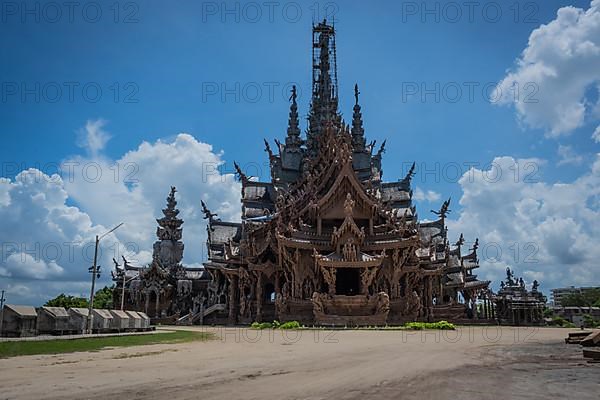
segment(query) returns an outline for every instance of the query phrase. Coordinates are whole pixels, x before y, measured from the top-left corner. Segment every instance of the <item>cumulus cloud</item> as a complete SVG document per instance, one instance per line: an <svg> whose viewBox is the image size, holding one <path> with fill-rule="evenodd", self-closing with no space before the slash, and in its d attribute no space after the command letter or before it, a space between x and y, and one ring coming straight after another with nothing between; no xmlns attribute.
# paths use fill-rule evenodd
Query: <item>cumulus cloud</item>
<svg viewBox="0 0 600 400"><path fill-rule="evenodd" d="M10 301L37 304L40 296L50 296L57 293L50 293L45 287L53 283L62 288L61 291L69 291L74 283L86 281L88 277L87 269L91 264L91 256L93 252L93 236L107 231L101 224L94 225L89 215L78 208L67 205L68 196L62 178L57 175L49 176L36 169L28 169L18 174L14 180L3 179L0 183L0 193L7 195L7 201L0 204L0 218L3 222L0 231L2 239L0 251L0 275L8 288L7 292L21 297L11 297ZM106 243L112 245L116 249L123 250L114 236L109 236ZM32 284L36 286L37 290L22 290ZM100 264L108 265L105 256Z"/></svg>
<svg viewBox="0 0 600 400"><path fill-rule="evenodd" d="M516 267L517 275L523 275L530 283L534 279L540 280L545 289L567 285L583 285L598 284L600 248L597 244L600 237L600 227L597 223L600 218L600 153L595 161L588 172L569 183L546 183L536 179L516 179L512 173L497 173L501 171L524 171L524 162L510 157L499 157L495 159L488 171L474 169L465 173L459 182L463 191L460 203L462 209L457 220L448 220L449 229L457 235L462 231L470 240L479 237L481 243L480 254L482 266L478 274L498 284L507 266Z"/></svg>
<svg viewBox="0 0 600 400"><path fill-rule="evenodd" d="M498 104L514 104L519 118L528 127L545 129L547 137L556 137L569 134L575 129L583 125L587 117L595 119L600 118L600 102L593 103L586 95L591 90L597 90L600 79L600 0L593 0L587 10L570 6L559 8L556 19L545 25L542 25L531 33L528 44L517 61L514 70L510 71L498 85L494 97L498 99Z"/></svg>
<svg viewBox="0 0 600 400"><path fill-rule="evenodd" d="M435 202L439 200L440 200L441 196L440 194L434 191L430 190L425 191L419 187L417 187L414 192L413 197L414 200L421 201Z"/></svg>
<svg viewBox="0 0 600 400"><path fill-rule="evenodd" d="M101 235L120 222L125 222L124 226L101 241L100 263L104 270L99 285L110 284L110 271L113 257L119 260L123 254L134 264L143 265L151 260L152 244L156 239L156 218L160 218L171 186L177 186L180 215L185 221L183 228L183 239L185 244L184 265L199 266L205 259L206 226L199 204L202 199L225 220L240 220L240 186L219 154L214 152L211 146L200 141L188 134L179 134L171 141L144 142L118 159L110 160L100 154L103 145L90 145L87 156L70 157L62 163L62 174L48 175L36 169L24 170L13 179L0 179L0 209L2 246L0 257L0 276L11 302L38 305L62 292L75 295L89 295L89 278L88 268L92 263L95 235ZM87 122L86 129L99 124Z"/></svg>
<svg viewBox="0 0 600 400"><path fill-rule="evenodd" d="M232 165L227 166L221 155L214 152L211 145L198 141L191 135L183 133L176 136L173 141L142 142L137 149L130 151L117 160L77 157L69 160L69 177L65 179L65 187L71 200L82 206L97 221L110 227L122 222L126 223L117 233L132 249L149 250L155 238L156 224L155 219L161 216L171 186L176 186L180 217L184 220L183 231L185 246L184 259L185 263L198 263L205 260L206 223L201 212L200 200L204 200L212 212L218 213L221 219L236 221L240 219L241 207L240 202L241 186L234 178ZM151 252L147 251L144 258L134 260L140 263L150 262Z"/></svg>
<svg viewBox="0 0 600 400"><path fill-rule="evenodd" d="M557 152L559 157L558 166L565 165L580 165L583 161L583 157L575 152L575 151L571 146L565 145L559 145Z"/></svg>

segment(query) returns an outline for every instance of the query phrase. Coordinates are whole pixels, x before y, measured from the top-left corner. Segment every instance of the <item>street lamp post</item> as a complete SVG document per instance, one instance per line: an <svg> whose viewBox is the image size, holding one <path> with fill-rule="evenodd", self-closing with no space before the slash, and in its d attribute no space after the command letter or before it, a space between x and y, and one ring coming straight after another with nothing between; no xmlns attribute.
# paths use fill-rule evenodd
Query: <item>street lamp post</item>
<svg viewBox="0 0 600 400"><path fill-rule="evenodd" d="M123 280L122 287L121 306L121 311L125 310L124 309L125 287L126 283L136 278L135 276L127 280L126 281L126 277L125 270L123 270Z"/></svg>
<svg viewBox="0 0 600 400"><path fill-rule="evenodd" d="M95 283L97 276L99 277L97 262L97 260L99 245L100 240L117 229L123 225L122 222L109 231L100 236L96 235L95 240L95 249L93 263L91 270L92 278L90 297L87 320L87 329L89 334L92 334L92 324L93 320L92 315L93 306L95 291Z"/></svg>
<svg viewBox="0 0 600 400"><path fill-rule="evenodd" d="M5 292L3 289L0 296L0 337L2 334L3 322L4 308L4 304L5 300L6 300L4 296Z"/></svg>

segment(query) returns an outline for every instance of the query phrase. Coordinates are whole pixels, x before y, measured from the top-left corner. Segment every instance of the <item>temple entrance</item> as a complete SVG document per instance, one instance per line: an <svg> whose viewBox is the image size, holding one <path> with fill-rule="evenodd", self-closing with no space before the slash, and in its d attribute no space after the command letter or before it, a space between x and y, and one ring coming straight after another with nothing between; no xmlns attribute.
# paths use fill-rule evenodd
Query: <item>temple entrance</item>
<svg viewBox="0 0 600 400"><path fill-rule="evenodd" d="M266 303L274 303L275 301L275 288L273 284L271 283L267 283L264 290L264 298L263 298Z"/></svg>
<svg viewBox="0 0 600 400"><path fill-rule="evenodd" d="M360 268L338 268L336 274L336 294L341 295L348 295L350 296L359 294L360 290Z"/></svg>

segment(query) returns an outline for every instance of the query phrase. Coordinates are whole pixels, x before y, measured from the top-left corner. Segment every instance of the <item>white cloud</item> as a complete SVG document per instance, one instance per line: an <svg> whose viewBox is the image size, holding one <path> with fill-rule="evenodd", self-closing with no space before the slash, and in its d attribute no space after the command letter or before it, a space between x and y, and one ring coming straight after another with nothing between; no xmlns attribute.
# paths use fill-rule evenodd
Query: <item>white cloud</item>
<svg viewBox="0 0 600 400"><path fill-rule="evenodd" d="M6 259L5 266L6 277L26 278L35 279L45 279L53 277L57 277L63 274L64 269L53 261L46 262L45 260L41 258L41 250L38 254L34 246L31 250L32 254L28 253L11 253ZM0 271L0 275L2 275L2 271Z"/></svg>
<svg viewBox="0 0 600 400"><path fill-rule="evenodd" d="M69 178L65 180L65 187L71 200L75 201L99 223L109 226L125 223L117 232L119 238L134 248L147 250L146 257L135 261L150 262L152 244L155 240L156 223L155 219L161 217L171 185L176 186L180 217L184 220L183 237L185 243L184 262L197 263L205 260L206 223L201 212L200 199L204 200L212 212L216 212L224 220L239 220L241 211L240 197L241 185L235 181L233 173L221 174L217 168L225 166L221 155L214 153L211 145L199 141L189 134L181 133L170 142L158 141L154 143L143 142L137 149L130 151L116 161L78 157L68 161L73 165Z"/></svg>
<svg viewBox="0 0 600 400"><path fill-rule="evenodd" d="M103 146L92 145L87 156L71 157L63 163L63 176L49 176L35 169L24 170L12 180L0 178L0 235L3 239L0 257L0 276L12 303L39 304L62 292L75 295L88 295L90 277L88 271L93 255L94 236L105 232L119 222L125 222L124 226L102 240L100 262L104 270L99 285L110 284L111 259L126 255L131 262L142 265L150 261L156 229L156 218L159 218L171 185L177 186L179 207L183 218L184 264L198 266L205 258L206 223L201 212L200 203L201 198L225 220L240 220L240 184L234 181L232 173L220 173L216 168L223 165L222 155L214 153L212 147L187 134L179 134L171 141L146 142L113 162L98 154Z"/></svg>
<svg viewBox="0 0 600 400"><path fill-rule="evenodd" d="M414 192L413 197L414 200L421 201L435 202L440 200L441 196L440 194L434 191L430 190L425 191L419 187L417 187Z"/></svg>
<svg viewBox="0 0 600 400"><path fill-rule="evenodd" d="M592 136L592 138L596 143L600 143L600 126L598 126L595 130Z"/></svg>
<svg viewBox="0 0 600 400"><path fill-rule="evenodd" d="M583 160L582 156L576 153L572 147L567 145L559 145L557 152L559 157L558 166L565 165L578 165L582 164Z"/></svg>
<svg viewBox="0 0 600 400"><path fill-rule="evenodd" d="M85 128L79 129L78 145L87 150L88 154L93 157L97 157L100 152L105 148L106 144L110 139L112 137L102 128L106 125L106 121L102 119L95 120L87 120Z"/></svg>
<svg viewBox="0 0 600 400"><path fill-rule="evenodd" d="M523 51L514 70L509 72L499 84L494 97L499 99L498 104L514 104L520 120L530 127L546 129L546 136L555 137L569 134L575 129L583 125L586 117L599 118L597 111L600 107L600 101L593 104L585 98L586 90L597 87L600 80L600 0L593 0L587 10L570 6L559 9L555 20L534 30L530 35L528 45Z"/></svg>
<svg viewBox="0 0 600 400"><path fill-rule="evenodd" d="M550 184L538 180L514 179L514 175L508 173L499 175L494 172L475 170L467 172L459 181L463 191L460 203L463 208L457 220L448 220L450 231L457 236L462 231L468 239L481 238L480 257L483 266L478 272L480 276L492 280L496 285L503 277L506 266L515 267L517 274L531 280L538 279L545 289L566 285L590 285L599 283L600 269L600 247L596 246L600 238L600 227L597 223L600 219L600 153L589 171L572 182ZM523 161L507 157L497 157L493 163L494 167L503 171L523 170ZM501 179L488 179L497 176Z"/></svg>

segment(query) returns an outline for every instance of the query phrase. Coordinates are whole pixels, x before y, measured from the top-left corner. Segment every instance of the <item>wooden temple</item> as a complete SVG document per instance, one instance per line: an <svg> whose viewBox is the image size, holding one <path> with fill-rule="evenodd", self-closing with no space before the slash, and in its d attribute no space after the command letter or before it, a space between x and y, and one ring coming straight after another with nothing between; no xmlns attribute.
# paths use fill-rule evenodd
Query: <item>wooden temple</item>
<svg viewBox="0 0 600 400"><path fill-rule="evenodd" d="M230 323L249 323L254 321L295 320L305 324L328 325L384 325L419 320L462 320L494 317L485 311L490 300L489 281L479 281L473 271L478 268L477 243L463 255L464 240L462 236L453 246L449 242L445 223L451 200L443 202L433 222L419 222L412 200L411 180L414 174L414 165L402 179L394 182L383 182L382 157L385 150L385 142L378 148L366 139L357 85L351 124L347 126L338 109L337 68L334 27L324 21L313 26L312 95L305 135L301 135L296 89L292 90L287 133L284 141L275 140L274 149L265 141L270 164L271 179L267 183L251 179L236 165L237 175L241 181L242 222L223 222L203 204L207 222L209 260L204 265L210 281L202 306L202 318L210 307Z"/></svg>

